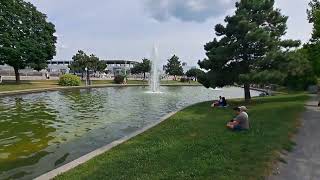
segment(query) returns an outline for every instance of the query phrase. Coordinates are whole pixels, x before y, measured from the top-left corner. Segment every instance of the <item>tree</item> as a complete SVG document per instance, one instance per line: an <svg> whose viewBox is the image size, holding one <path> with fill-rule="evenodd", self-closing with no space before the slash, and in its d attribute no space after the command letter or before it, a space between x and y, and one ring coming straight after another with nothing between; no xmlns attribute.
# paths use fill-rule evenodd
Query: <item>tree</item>
<svg viewBox="0 0 320 180"><path fill-rule="evenodd" d="M166 66L165 64L165 70L167 74L174 76L174 80L176 80L176 76L182 76L183 74L183 69L181 63L181 61L179 61L179 57L175 55L173 55L169 60L168 58L168 62Z"/></svg>
<svg viewBox="0 0 320 180"><path fill-rule="evenodd" d="M313 24L313 28L312 37L310 41L310 43L305 44L303 48L303 49L306 55L307 53L308 58L312 63L313 69L317 76L320 76L320 1L318 0L312 0L309 4L310 8L307 10L309 22Z"/></svg>
<svg viewBox="0 0 320 180"><path fill-rule="evenodd" d="M72 57L73 61L70 65L69 68L75 72L81 72L82 74L82 80L84 76L84 72L86 72L87 76L87 80L90 80L90 71L99 72L104 72L107 66L104 62L99 60L99 58L92 54L93 55L88 56L84 51L80 50L79 50L77 54Z"/></svg>
<svg viewBox="0 0 320 180"><path fill-rule="evenodd" d="M55 44L57 38L54 36L55 28L53 24L47 21L46 15L38 11L31 3L20 0L7 0L0 2L0 63L9 65L13 67L15 72L16 81L19 82L20 78L19 70L27 67L28 66L33 68L39 71L47 67L47 61L52 59L56 52Z"/></svg>
<svg viewBox="0 0 320 180"><path fill-rule="evenodd" d="M247 100L251 99L250 88L251 84L254 83L252 76L258 72L269 71L272 73L271 59L266 57L271 55L275 52L279 52L283 49L289 51L292 47L296 47L300 45L300 41L285 40L281 40L281 38L286 32L286 23L288 18L282 15L279 9L274 9L274 0L242 0L236 3L236 10L235 15L226 17L225 20L226 25L219 24L215 26L216 35L221 38L216 38L212 41L206 44L204 48L206 52L207 58L199 62L200 67L208 71L205 76L203 76L199 79L202 84L207 87L222 87L227 85L244 84L245 99ZM245 80L240 77L247 77Z"/></svg>
<svg viewBox="0 0 320 180"><path fill-rule="evenodd" d="M286 71L286 76L284 81L284 85L292 89L302 90L306 90L307 89L309 85L313 85L317 84L317 80L315 74L313 70L312 64L309 60L307 54L302 50L298 50L296 51L290 52L287 54L286 61L283 66L282 70Z"/></svg>
<svg viewBox="0 0 320 180"><path fill-rule="evenodd" d="M192 77L196 79L194 80L197 81L198 77L202 75L204 72L202 70L195 68L193 68L191 69L186 72L186 76L188 77Z"/></svg>
<svg viewBox="0 0 320 180"><path fill-rule="evenodd" d="M307 10L308 18L309 22L313 24L313 29L311 42L315 42L319 41L320 37L320 1L318 0L311 0L310 4L309 2L309 7L311 7Z"/></svg>
<svg viewBox="0 0 320 180"><path fill-rule="evenodd" d="M100 72L105 72L106 68L107 68L107 64L105 62L101 61L100 60L98 57L93 54L92 53L89 57L88 62L89 60L87 67L87 79L90 79L90 71L98 72L102 73Z"/></svg>
<svg viewBox="0 0 320 180"><path fill-rule="evenodd" d="M148 59L144 58L143 60L142 58L142 63L139 63L132 68L131 69L131 73L134 74L139 74L143 73L144 77L144 81L146 78L146 73L150 72L151 70L151 61Z"/></svg>
<svg viewBox="0 0 320 180"><path fill-rule="evenodd" d="M297 49L299 50L288 51L275 53L265 58L268 60L265 60L272 69L267 69L263 71L253 71L249 74L241 75L240 78L243 82L247 82L247 81L251 82L255 84L266 85L273 85L275 84L285 86L290 89L301 90L305 90L308 86L316 83L316 77L313 70L312 65L303 49Z"/></svg>
<svg viewBox="0 0 320 180"><path fill-rule="evenodd" d="M84 77L85 68L88 66L88 61L89 57L84 51L80 50L79 50L77 54L72 57L73 62L69 65L69 68L75 72L81 72L82 75L81 76L82 80Z"/></svg>
<svg viewBox="0 0 320 180"><path fill-rule="evenodd" d="M319 77L320 77L320 42L312 42L314 43L309 43L305 44L301 50L306 55L308 59L311 63L313 68L314 73Z"/></svg>

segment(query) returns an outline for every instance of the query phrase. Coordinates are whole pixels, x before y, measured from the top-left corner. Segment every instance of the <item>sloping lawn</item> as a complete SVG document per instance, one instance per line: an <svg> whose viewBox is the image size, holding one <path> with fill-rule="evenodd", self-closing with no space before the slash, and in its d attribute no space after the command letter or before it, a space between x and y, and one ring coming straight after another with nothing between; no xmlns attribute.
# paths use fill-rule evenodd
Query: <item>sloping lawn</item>
<svg viewBox="0 0 320 180"><path fill-rule="evenodd" d="M273 162L279 160L277 152L287 148L289 151L293 144L290 140L290 136L297 130L299 116L304 109L303 103L309 98L305 95L289 95L285 96L279 96L260 99L260 98L255 99L248 105L252 129L247 132L231 132L225 128L225 123L233 117L233 112L231 108L225 109L210 109L210 102L197 104L178 113L161 124L102 155L97 157L86 163L56 178L60 180L67 179L75 180L82 179L98 180L105 179L121 179L125 180L134 179L197 179L238 180L263 179L269 173L272 168ZM232 106L245 104L240 101L233 101Z"/></svg>
<svg viewBox="0 0 320 180"><path fill-rule="evenodd" d="M27 90L31 89L35 89L50 88L59 87L58 82L59 81L49 80L47 81L21 81L21 83L15 83L14 81L4 82L1 84L0 85L0 92L9 91Z"/></svg>

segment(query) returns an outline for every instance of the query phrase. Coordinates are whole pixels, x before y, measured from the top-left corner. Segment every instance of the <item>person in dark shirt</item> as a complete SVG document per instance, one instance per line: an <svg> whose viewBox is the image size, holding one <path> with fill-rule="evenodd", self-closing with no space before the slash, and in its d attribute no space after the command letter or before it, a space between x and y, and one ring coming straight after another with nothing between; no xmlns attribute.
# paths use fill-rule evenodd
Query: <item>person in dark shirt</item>
<svg viewBox="0 0 320 180"><path fill-rule="evenodd" d="M210 106L213 107L227 107L228 105L225 97L219 96L219 100L218 101L214 101L212 105Z"/></svg>
<svg viewBox="0 0 320 180"><path fill-rule="evenodd" d="M220 105L220 106L225 107L227 106L227 102L225 97L222 97L222 101Z"/></svg>

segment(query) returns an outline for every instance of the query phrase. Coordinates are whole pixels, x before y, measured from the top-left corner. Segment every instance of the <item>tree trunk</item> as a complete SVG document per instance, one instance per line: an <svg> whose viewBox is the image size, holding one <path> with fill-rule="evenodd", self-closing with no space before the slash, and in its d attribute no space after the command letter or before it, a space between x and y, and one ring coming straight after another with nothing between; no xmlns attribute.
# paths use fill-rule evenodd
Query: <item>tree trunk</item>
<svg viewBox="0 0 320 180"><path fill-rule="evenodd" d="M20 82L20 78L19 69L18 68L14 68L15 75L16 83L19 83Z"/></svg>
<svg viewBox="0 0 320 180"><path fill-rule="evenodd" d="M251 84L244 84L245 99L247 101L251 100L250 85Z"/></svg>
<svg viewBox="0 0 320 180"><path fill-rule="evenodd" d="M145 81L146 77L146 73L144 71L144 76L143 81Z"/></svg>

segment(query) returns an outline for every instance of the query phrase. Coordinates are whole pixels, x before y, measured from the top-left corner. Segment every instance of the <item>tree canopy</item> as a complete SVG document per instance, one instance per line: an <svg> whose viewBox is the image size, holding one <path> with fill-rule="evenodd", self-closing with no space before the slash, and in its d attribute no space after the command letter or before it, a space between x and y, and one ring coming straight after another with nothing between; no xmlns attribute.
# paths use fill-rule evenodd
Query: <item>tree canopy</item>
<svg viewBox="0 0 320 180"><path fill-rule="evenodd" d="M192 77L196 79L194 80L197 80L199 76L203 75L204 72L201 70L197 68L193 68L191 69L186 72L186 76L188 77Z"/></svg>
<svg viewBox="0 0 320 180"><path fill-rule="evenodd" d="M312 64L313 69L317 76L320 76L320 1L318 0L312 0L309 4L309 9L307 10L309 22L313 24L312 38L311 38L310 42L304 45L303 49L304 53L308 56L308 58Z"/></svg>
<svg viewBox="0 0 320 180"><path fill-rule="evenodd" d="M132 68L131 69L131 73L134 74L144 74L144 80L146 77L146 73L150 72L151 70L151 61L148 59L144 58L141 63L139 63Z"/></svg>
<svg viewBox="0 0 320 180"><path fill-rule="evenodd" d="M236 10L234 15L225 17L225 25L219 24L215 26L215 30L216 34L219 38L214 39L205 45L205 49L207 58L199 62L200 67L208 71L204 77L199 78L200 82L207 87L222 87L227 85L244 84L245 98L250 100L250 85L254 82L253 75L260 73L274 73L274 69L277 64L272 63L273 59L269 57L282 51L290 51L292 47L296 47L300 45L300 41L286 40L280 39L286 32L287 27L286 24L288 17L282 15L279 9L274 8L274 0L242 0L236 3Z"/></svg>
<svg viewBox="0 0 320 180"><path fill-rule="evenodd" d="M104 72L107 67L106 63L103 63L105 62L99 60L99 58L92 54L93 55L88 56L84 51L80 50L79 50L77 54L72 57L73 61L70 65L69 68L75 72L81 72L82 74L82 79L83 77L83 73L86 71L87 75L87 79L89 79L90 71L99 72ZM87 69L87 72L86 70Z"/></svg>
<svg viewBox="0 0 320 180"><path fill-rule="evenodd" d="M318 0L311 0L309 3L309 7L311 7L307 10L308 18L309 22L313 24L314 25L313 28L312 37L311 41L319 41L320 37L320 1Z"/></svg>
<svg viewBox="0 0 320 180"><path fill-rule="evenodd" d="M9 65L14 68L17 82L20 80L19 70L27 67L28 66L33 68L38 71L47 67L47 61L52 59L56 52L55 44L57 39L54 35L55 31L55 27L52 23L48 22L46 15L38 11L31 3L20 0L8 0L0 2L0 63Z"/></svg>
<svg viewBox="0 0 320 180"><path fill-rule="evenodd" d="M175 55L173 55L170 59L169 58L166 66L165 64L165 70L167 74L174 76L181 76L185 73L183 73L183 69L181 63L181 61L179 61L179 57Z"/></svg>

